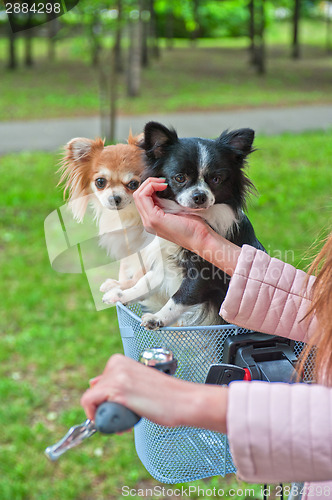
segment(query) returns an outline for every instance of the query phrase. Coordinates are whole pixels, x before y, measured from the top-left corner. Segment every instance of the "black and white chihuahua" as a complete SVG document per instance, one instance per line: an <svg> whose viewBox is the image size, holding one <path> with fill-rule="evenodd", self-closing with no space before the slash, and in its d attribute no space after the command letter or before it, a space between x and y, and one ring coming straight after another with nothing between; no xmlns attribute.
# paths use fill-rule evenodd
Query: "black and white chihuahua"
<svg viewBox="0 0 332 500"><path fill-rule="evenodd" d="M244 172L247 157L253 150L254 131L248 128L223 133L215 140L199 138L179 138L176 131L156 122L150 122L145 125L143 147L145 151L147 164L143 177L164 177L169 186L163 191L158 193L161 205L165 211L176 213L188 213L200 216L218 233L239 246L247 243L261 250L265 250L256 237L253 227L244 212L247 196L253 189L253 185ZM156 313L145 313L142 318L142 325L149 329L155 329L173 324L181 317L180 324L197 325L222 323L218 313L227 291L229 283L229 276L188 250L178 247L170 265L177 267L183 280L175 292L163 307Z"/></svg>

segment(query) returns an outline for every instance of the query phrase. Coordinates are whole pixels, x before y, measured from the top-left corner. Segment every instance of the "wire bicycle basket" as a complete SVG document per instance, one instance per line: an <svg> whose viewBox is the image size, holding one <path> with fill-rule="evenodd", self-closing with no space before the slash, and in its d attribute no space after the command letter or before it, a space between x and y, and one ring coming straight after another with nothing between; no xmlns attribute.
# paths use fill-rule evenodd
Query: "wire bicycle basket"
<svg viewBox="0 0 332 500"><path fill-rule="evenodd" d="M142 419L140 423L135 426L135 445L138 456L149 473L158 481L172 484L192 481L217 475L223 476L227 474L237 472L232 460L226 435L220 433L197 428L185 427L169 428L154 423L146 419ZM154 331L147 330L140 325L141 308L137 304L126 307L118 302L117 307L118 321L125 355L133 359L138 360L140 354L144 349L158 346L170 348L178 362L178 368L175 376L184 380L200 383L204 383L210 367L213 363L218 363L222 358L225 341L228 337L248 332L247 330L233 325L221 325L194 327L169 327ZM303 348L303 343L297 342L294 348L294 352L297 357Z"/></svg>

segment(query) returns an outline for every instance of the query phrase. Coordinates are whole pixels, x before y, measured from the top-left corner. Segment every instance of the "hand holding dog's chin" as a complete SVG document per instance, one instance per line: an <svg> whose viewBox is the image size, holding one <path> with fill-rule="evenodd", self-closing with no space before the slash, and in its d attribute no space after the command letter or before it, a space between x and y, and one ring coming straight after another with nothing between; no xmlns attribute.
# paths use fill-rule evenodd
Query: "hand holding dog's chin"
<svg viewBox="0 0 332 500"><path fill-rule="evenodd" d="M135 204L141 216L144 227L149 232L155 234L160 237L173 242L196 253L200 253L201 249L204 248L204 241L209 237L211 230L207 224L199 217L196 216L165 213L162 208L158 205L158 200L154 195L159 191L163 191L167 186L163 179L157 178L148 178L134 194Z"/></svg>
<svg viewBox="0 0 332 500"><path fill-rule="evenodd" d="M137 190L134 194L135 203L137 208L140 213L144 227L147 231L167 240L171 241L199 255L205 259L226 272L227 274L232 275L236 266L237 260L241 249L214 231L198 216L184 215L165 213L159 205L155 195L159 191L163 191L167 186L163 179L157 178L148 178Z"/></svg>

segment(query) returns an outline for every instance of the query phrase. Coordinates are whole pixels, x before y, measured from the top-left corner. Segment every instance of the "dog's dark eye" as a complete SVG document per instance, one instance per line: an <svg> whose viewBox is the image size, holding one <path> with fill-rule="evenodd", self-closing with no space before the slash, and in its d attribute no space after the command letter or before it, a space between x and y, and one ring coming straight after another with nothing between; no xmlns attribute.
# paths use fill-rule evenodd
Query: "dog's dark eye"
<svg viewBox="0 0 332 500"><path fill-rule="evenodd" d="M186 176L183 174L177 174L174 178L176 182L181 183L179 184L183 184L186 180Z"/></svg>
<svg viewBox="0 0 332 500"><path fill-rule="evenodd" d="M216 176L211 179L212 183L216 185L221 183L222 179L220 176Z"/></svg>
<svg viewBox="0 0 332 500"><path fill-rule="evenodd" d="M107 180L104 178L98 178L95 180L95 184L98 189L104 189L107 183Z"/></svg>
<svg viewBox="0 0 332 500"><path fill-rule="evenodd" d="M139 181L135 180L130 181L127 185L127 188L133 191L137 189L139 186Z"/></svg>

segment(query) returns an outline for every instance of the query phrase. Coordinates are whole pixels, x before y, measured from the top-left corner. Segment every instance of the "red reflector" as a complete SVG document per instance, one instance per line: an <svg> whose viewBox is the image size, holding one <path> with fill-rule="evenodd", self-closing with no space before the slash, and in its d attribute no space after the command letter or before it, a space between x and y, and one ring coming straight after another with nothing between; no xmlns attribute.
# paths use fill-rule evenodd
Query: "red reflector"
<svg viewBox="0 0 332 500"><path fill-rule="evenodd" d="M251 381L251 374L248 368L244 368L245 374L243 380L246 381Z"/></svg>

